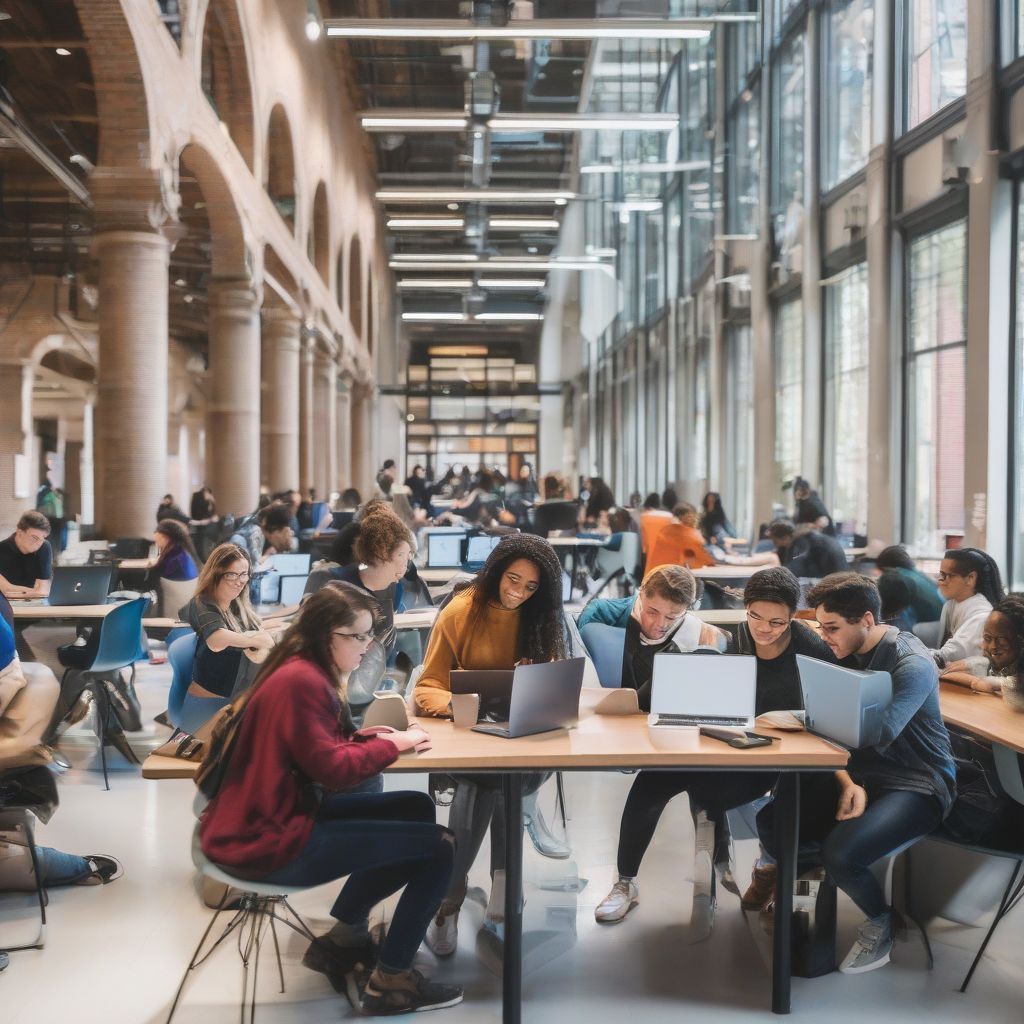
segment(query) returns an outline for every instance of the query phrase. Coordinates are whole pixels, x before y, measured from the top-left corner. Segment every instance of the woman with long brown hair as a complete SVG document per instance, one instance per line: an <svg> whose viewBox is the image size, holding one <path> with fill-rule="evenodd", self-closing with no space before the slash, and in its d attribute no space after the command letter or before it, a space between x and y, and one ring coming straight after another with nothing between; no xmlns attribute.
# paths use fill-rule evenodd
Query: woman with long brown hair
<svg viewBox="0 0 1024 1024"><path fill-rule="evenodd" d="M439 1008L461 1002L461 988L428 982L411 963L449 883L454 855L453 834L436 823L432 800L420 792L345 793L393 762L403 752L429 749L429 736L416 724L404 732L378 727L355 731L345 696L346 681L372 641L375 604L370 596L349 584L339 583L310 595L247 692L235 703L243 715L222 784L201 818L200 837L204 854L238 876L291 886L315 886L349 875L330 912L338 924L309 947L303 964L326 974L339 992L344 988L356 1009L368 1014L391 1014ZM367 915L376 904L404 888L377 958L367 932Z"/></svg>

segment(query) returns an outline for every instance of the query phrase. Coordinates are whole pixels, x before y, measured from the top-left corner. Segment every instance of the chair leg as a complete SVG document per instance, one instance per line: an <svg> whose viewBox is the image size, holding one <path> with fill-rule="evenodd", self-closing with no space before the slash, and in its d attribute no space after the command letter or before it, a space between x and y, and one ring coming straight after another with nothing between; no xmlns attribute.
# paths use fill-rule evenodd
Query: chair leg
<svg viewBox="0 0 1024 1024"><path fill-rule="evenodd" d="M567 830L567 816L564 786L563 773L559 771L555 773L556 783L556 798L562 821L563 830Z"/></svg>
<svg viewBox="0 0 1024 1024"><path fill-rule="evenodd" d="M33 870L36 886L35 890L39 906L40 916L40 926L35 939L31 942L16 946L4 946L3 951L8 953L35 949L43 949L45 945L46 929L46 913L47 895L42 879L36 844L31 827L27 827L28 847L33 866Z"/></svg>
<svg viewBox="0 0 1024 1024"><path fill-rule="evenodd" d="M110 790L106 755L107 735L107 719L109 711L109 701L103 680L90 680L89 687L93 693L95 711L97 718L97 733L100 749L101 764L103 773L105 792Z"/></svg>
<svg viewBox="0 0 1024 1024"><path fill-rule="evenodd" d="M165 1024L170 1024L178 1005L189 975L202 961L199 957L202 948L215 925L223 909L223 904L227 896L226 892L221 906L216 910L201 937L187 966L177 989L166 1020ZM224 938L223 934L214 947Z"/></svg>
<svg viewBox="0 0 1024 1024"><path fill-rule="evenodd" d="M1012 873L989 929L967 974L960 988L960 993L965 993L972 977L999 923L1014 906L1019 902L1024 891L1024 877L1021 877L1022 861L1018 860Z"/></svg>

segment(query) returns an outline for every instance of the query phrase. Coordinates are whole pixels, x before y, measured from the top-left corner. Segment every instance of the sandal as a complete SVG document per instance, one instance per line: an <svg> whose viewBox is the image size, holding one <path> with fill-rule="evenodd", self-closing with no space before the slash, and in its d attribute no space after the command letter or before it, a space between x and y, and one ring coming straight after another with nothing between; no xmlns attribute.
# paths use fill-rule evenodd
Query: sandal
<svg viewBox="0 0 1024 1024"><path fill-rule="evenodd" d="M108 855L85 855L85 859L90 868L89 872L72 884L87 886L92 885L105 885L120 878L123 874L123 867L119 861Z"/></svg>

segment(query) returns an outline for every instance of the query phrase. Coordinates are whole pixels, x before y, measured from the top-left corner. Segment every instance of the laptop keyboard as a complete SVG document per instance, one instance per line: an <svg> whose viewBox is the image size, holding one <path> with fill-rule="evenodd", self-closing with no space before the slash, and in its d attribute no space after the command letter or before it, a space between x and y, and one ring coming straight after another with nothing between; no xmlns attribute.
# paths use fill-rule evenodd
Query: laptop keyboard
<svg viewBox="0 0 1024 1024"><path fill-rule="evenodd" d="M743 727L748 724L749 719L745 717L708 717L672 714L660 714L656 720L655 725L678 726L690 726L713 725Z"/></svg>
<svg viewBox="0 0 1024 1024"><path fill-rule="evenodd" d="M481 724L473 727L472 731L493 735L500 736L508 738L510 734L508 724L501 725L491 725Z"/></svg>

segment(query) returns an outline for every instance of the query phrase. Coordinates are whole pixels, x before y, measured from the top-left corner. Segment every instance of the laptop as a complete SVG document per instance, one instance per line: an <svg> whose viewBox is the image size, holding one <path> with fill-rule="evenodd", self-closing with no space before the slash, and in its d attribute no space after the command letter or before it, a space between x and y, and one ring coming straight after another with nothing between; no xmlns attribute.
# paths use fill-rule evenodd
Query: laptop
<svg viewBox="0 0 1024 1024"><path fill-rule="evenodd" d="M468 540L466 556L462 568L468 572L477 572L482 568L490 554L501 542L502 536L480 535L471 536Z"/></svg>
<svg viewBox="0 0 1024 1024"><path fill-rule="evenodd" d="M878 744L884 713L892 700L892 681L889 672L855 670L798 654L796 658L805 710L805 726L808 731L839 743L850 750Z"/></svg>
<svg viewBox="0 0 1024 1024"><path fill-rule="evenodd" d="M80 606L105 604L109 591L112 572L112 565L71 566L54 567L47 603L52 606Z"/></svg>
<svg viewBox="0 0 1024 1024"><path fill-rule="evenodd" d="M430 533L427 537L427 569L461 569L463 565L462 550L466 532L460 531L452 533Z"/></svg>
<svg viewBox="0 0 1024 1024"><path fill-rule="evenodd" d="M309 576L312 557L310 553L278 553L273 556L272 563L272 569L282 576Z"/></svg>
<svg viewBox="0 0 1024 1024"><path fill-rule="evenodd" d="M299 604L304 594L308 578L307 576L285 576L280 579L279 603L285 606L290 606Z"/></svg>
<svg viewBox="0 0 1024 1024"><path fill-rule="evenodd" d="M572 727L577 723L585 660L581 657L559 661L519 666L514 671L508 723L475 726L474 731L506 738L515 738Z"/></svg>
<svg viewBox="0 0 1024 1024"><path fill-rule="evenodd" d="M648 721L652 728L698 728L705 725L746 729L753 728L756 703L756 660L754 656L723 654L680 654L664 653L655 655L652 680L651 712Z"/></svg>
<svg viewBox="0 0 1024 1024"><path fill-rule="evenodd" d="M514 670L452 670L450 674L450 689L453 694L476 693L480 695L480 716L489 720L502 722L507 721L510 713L510 704L514 674Z"/></svg>
<svg viewBox="0 0 1024 1024"><path fill-rule="evenodd" d="M344 510L342 511L336 511L332 513L331 529L339 531L352 522L355 515L355 510Z"/></svg>

